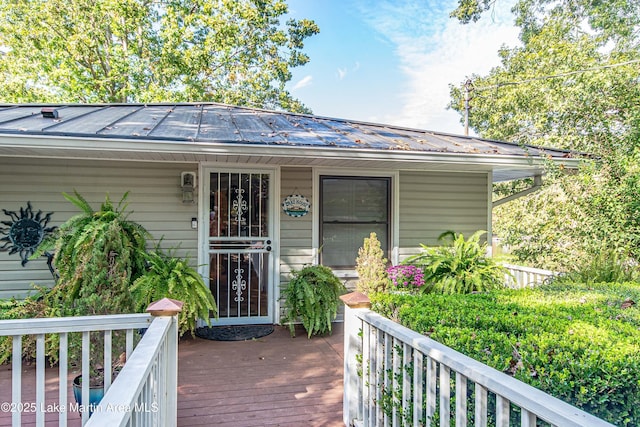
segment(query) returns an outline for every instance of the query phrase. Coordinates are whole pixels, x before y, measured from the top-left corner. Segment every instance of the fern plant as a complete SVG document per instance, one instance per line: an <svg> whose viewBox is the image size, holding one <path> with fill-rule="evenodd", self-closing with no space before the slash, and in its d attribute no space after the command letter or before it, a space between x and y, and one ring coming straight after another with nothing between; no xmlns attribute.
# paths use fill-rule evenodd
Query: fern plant
<svg viewBox="0 0 640 427"><path fill-rule="evenodd" d="M145 261L146 243L150 235L140 224L127 220L126 206L125 202L129 192L125 193L117 206L113 205L108 195L98 211L94 211L90 204L75 190L73 195L62 193L65 198L80 209L82 213L71 218L64 223L39 246L34 257L48 251L55 251L53 262L57 275L56 285L64 296L66 307L71 311L62 315L88 315L128 313L133 310L133 302L129 288L130 283L145 271Z"/></svg>
<svg viewBox="0 0 640 427"><path fill-rule="evenodd" d="M359 278L356 284L356 289L365 294L369 294L375 292L384 292L389 288L390 282L387 271L388 260L384 256L383 250L375 232L371 232L369 237L364 239L363 246L359 249L356 261L356 269Z"/></svg>
<svg viewBox="0 0 640 427"><path fill-rule="evenodd" d="M466 240L462 234L457 234L450 231L443 233L439 238L440 242L450 238L450 242L442 246L432 247L421 245L421 253L405 259L404 264L413 264L421 267L424 272L424 279L426 283L425 291L442 293L446 294L480 292L486 291L504 286L504 281L507 271L497 260L486 255L487 244L480 241L481 236L487 232L479 230Z"/></svg>
<svg viewBox="0 0 640 427"><path fill-rule="evenodd" d="M140 224L130 221L126 212L128 192L124 194L116 207L107 195L99 210L95 211L83 196L75 190L73 195L62 193L68 201L80 209L81 213L71 218L64 223L39 246L33 257L39 256L46 251L55 251L53 262L57 276L55 285L45 297L52 316L69 316L98 315L132 313L135 305L130 289L131 283L145 272L146 241L151 236ZM102 367L104 346L100 334L91 334L91 350L90 363L91 381L99 382L102 378ZM79 337L73 336L69 344L70 363L80 366L81 348ZM124 334L113 333L113 349L124 348ZM116 361L120 356L117 351L113 353Z"/></svg>
<svg viewBox="0 0 640 427"><path fill-rule="evenodd" d="M300 319L309 337L316 334L330 333L332 329L331 322L335 320L340 301L338 297L346 291L345 286L329 267L318 265L305 267L299 271L293 271L291 280L283 291L284 299L284 307L286 311L283 321L289 325L291 336L295 336L295 321Z"/></svg>
<svg viewBox="0 0 640 427"><path fill-rule="evenodd" d="M143 311L152 302L166 297L182 301L184 305L179 317L178 325L181 337L187 331L194 334L198 318L202 319L210 325L210 316L217 316L217 306L213 296L202 277L194 268L190 266L187 260L175 256L171 253L165 254L158 248L144 255L148 265L148 269L144 274L135 280L131 288L136 304L137 311Z"/></svg>

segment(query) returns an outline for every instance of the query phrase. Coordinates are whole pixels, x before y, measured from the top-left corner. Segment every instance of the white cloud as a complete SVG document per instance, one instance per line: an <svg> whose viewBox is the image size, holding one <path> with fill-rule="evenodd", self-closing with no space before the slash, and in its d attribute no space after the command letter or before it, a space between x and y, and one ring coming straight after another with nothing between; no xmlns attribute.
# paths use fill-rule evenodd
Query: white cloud
<svg viewBox="0 0 640 427"><path fill-rule="evenodd" d="M292 90L295 90L303 88L311 85L312 83L313 77L310 75L306 75L301 79L297 82L295 84L292 88Z"/></svg>
<svg viewBox="0 0 640 427"><path fill-rule="evenodd" d="M344 78L347 74L347 69L345 68L338 68L337 71L339 80L343 80Z"/></svg>
<svg viewBox="0 0 640 427"><path fill-rule="evenodd" d="M463 132L459 114L446 108L449 101L449 84L459 84L473 73L486 74L493 67L499 65L498 50L504 44L514 46L517 42L518 29L513 26L513 18L510 12L513 0L497 2L496 9L476 23L463 25L447 16L457 2L414 0L393 1L387 0L376 8L369 8L363 3L363 11L368 11L367 21L380 33L394 44L402 72L405 77L402 110L394 116L387 117L388 122L406 126L456 133Z"/></svg>

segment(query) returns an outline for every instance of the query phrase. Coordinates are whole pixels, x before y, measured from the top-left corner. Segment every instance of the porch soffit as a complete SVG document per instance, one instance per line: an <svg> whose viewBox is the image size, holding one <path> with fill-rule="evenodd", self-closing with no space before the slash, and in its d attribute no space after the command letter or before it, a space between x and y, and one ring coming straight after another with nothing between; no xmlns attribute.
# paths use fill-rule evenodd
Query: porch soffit
<svg viewBox="0 0 640 427"><path fill-rule="evenodd" d="M577 168L580 156L569 151L519 145L506 142L377 124L255 109L209 103L205 104L105 105L45 105L58 110L58 118L45 118L40 112L44 105L0 105L0 156L53 157L178 162L230 162L305 166L312 165L336 167L435 170L493 171L495 181L539 174L545 161L550 160L567 168Z"/></svg>

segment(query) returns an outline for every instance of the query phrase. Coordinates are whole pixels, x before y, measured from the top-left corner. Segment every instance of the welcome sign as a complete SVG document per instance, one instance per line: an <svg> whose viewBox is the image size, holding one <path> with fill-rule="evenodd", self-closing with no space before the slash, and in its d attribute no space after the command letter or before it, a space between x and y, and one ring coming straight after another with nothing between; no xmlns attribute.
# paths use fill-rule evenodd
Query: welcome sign
<svg viewBox="0 0 640 427"><path fill-rule="evenodd" d="M282 203L282 208L285 214L294 217L300 217L305 215L309 213L310 208L310 204L309 200L305 197L301 195L297 194L293 194L286 197L285 198Z"/></svg>

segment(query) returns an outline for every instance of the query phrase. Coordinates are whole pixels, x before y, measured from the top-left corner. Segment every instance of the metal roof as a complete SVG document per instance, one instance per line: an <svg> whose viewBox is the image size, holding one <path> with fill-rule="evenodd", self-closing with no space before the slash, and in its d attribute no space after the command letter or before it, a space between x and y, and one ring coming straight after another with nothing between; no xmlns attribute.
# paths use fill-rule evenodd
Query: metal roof
<svg viewBox="0 0 640 427"><path fill-rule="evenodd" d="M368 152L370 158L420 161L426 155L455 163L454 157L460 157L465 162L475 163L475 159L496 159L504 171L510 169L509 163L526 165L521 160L526 159L530 165L547 158L574 168L577 164L571 151L525 146L507 142L388 125L240 107L214 103L187 104L77 104L63 105L43 104L0 105L0 154L9 155L7 138L21 137L84 140L85 144L74 144L75 149L98 149L105 153L124 149L114 141L126 141L134 148L137 142L144 142L146 149L180 150L190 147L205 152L208 148L226 146L231 154L235 146L251 146L265 148L257 151L262 155L269 153L270 147L291 147L313 149L313 156L321 157L326 153L334 157L341 152L357 160L359 152ZM539 165L519 174L525 177L540 169ZM13 143L13 156L20 152L20 146ZM504 175L504 179L516 177L515 167L513 173ZM172 148L154 144L172 142ZM57 151L65 148L65 143L56 146ZM46 156L47 150L42 146L42 154ZM244 154L253 151L245 147ZM53 156L54 151L50 146L49 151Z"/></svg>

